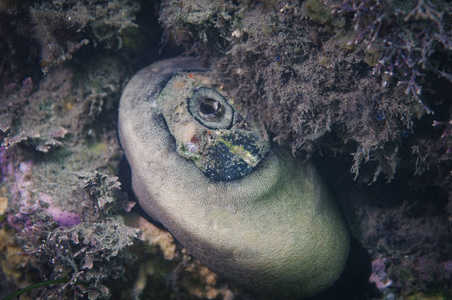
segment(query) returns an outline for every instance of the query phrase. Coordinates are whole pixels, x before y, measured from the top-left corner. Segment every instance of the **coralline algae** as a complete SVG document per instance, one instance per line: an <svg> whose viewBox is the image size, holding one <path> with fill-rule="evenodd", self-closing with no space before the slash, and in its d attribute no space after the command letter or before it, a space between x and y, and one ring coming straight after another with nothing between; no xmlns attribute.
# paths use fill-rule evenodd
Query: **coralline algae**
<svg viewBox="0 0 452 300"><path fill-rule="evenodd" d="M253 126L241 116L224 86L212 80L208 70L193 58L175 58L155 63L144 69L132 78L122 96L119 111L119 134L121 143L132 170L132 187L143 209L153 218L164 225L182 245L210 269L227 278L260 292L306 297L317 294L331 286L339 277L347 260L349 249L349 235L344 221L329 191L311 163L295 159L283 150L270 146Z"/></svg>

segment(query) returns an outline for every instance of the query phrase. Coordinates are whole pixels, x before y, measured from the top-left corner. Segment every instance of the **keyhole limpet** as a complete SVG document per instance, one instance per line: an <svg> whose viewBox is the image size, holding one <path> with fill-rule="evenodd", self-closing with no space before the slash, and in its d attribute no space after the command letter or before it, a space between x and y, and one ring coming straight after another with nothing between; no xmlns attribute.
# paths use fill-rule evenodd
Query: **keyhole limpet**
<svg viewBox="0 0 452 300"><path fill-rule="evenodd" d="M129 82L122 95L119 110L119 138L132 171L132 186L142 208L154 219L163 224L190 253L215 272L259 292L301 297L313 296L330 287L339 277L347 260L349 249L349 234L342 216L328 189L311 163L294 158L283 150L269 144L254 127L235 107L232 98L221 84L212 80L208 70L193 58L176 58L157 62L137 73Z"/></svg>

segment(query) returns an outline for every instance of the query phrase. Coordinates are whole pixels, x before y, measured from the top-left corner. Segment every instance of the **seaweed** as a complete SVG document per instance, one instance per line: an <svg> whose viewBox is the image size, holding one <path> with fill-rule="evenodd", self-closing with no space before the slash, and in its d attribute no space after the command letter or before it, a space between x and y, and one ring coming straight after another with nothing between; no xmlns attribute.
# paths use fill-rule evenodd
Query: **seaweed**
<svg viewBox="0 0 452 300"><path fill-rule="evenodd" d="M41 67L44 73L48 72L50 68L58 65L65 61L72 59L73 54L81 48L89 44L94 48L99 44L105 47L110 48L116 47L121 49L122 45L121 32L128 28L137 26L133 21L139 8L137 2L132 0L124 0L106 1L102 0L90 1L65 1L49 0L36 5L30 9L30 15L34 24L34 36L41 46Z"/></svg>
<svg viewBox="0 0 452 300"><path fill-rule="evenodd" d="M360 168L366 162L376 162L374 181L383 173L389 182L397 172L399 156L398 151L404 141L413 131L413 124L425 114L434 112L425 102L432 103L436 86L434 73L448 81L450 38L449 18L450 10L445 2L436 4L419 2L408 4L384 1L321 1L309 0L300 5L295 1L271 7L254 3L238 3L234 9L216 2L204 7L203 18L197 18L199 9L190 2L182 5L176 1L164 1L160 18L167 36L172 36L181 43L187 44L186 37L191 36L192 46L187 47L187 53L195 52L202 56L209 56L217 71L218 77L235 88L235 98L262 127L263 131L270 132L273 141L291 147L294 153L299 153L302 149L307 157L319 150L332 149L324 137L327 133L336 135L343 142L342 149L354 156L354 163L350 170L358 177ZM217 48L218 42L204 32L212 30L213 25L227 44L226 50ZM218 21L219 9L229 22L223 23ZM441 70L437 69L440 61L446 62ZM185 37L177 34L184 31Z"/></svg>
<svg viewBox="0 0 452 300"><path fill-rule="evenodd" d="M423 247L403 237L400 228L404 222L417 226L427 224L443 237L450 224L452 212L452 196L450 171L452 164L450 124L452 109L448 94L452 91L451 31L451 7L449 2L420 0L404 1L347 0L341 1L288 1L266 5L267 1L216 1L205 7L202 14L205 18L184 18L184 16L198 16L198 9L187 0L182 7L179 1L165 0L162 4L160 20L165 31L164 36L185 46L186 54L194 54L209 60L216 74L217 80L223 82L232 92L232 100L258 125L271 141L292 149L293 155L344 161L337 176L351 181L332 178L333 183L338 184L337 194L346 194L341 202L355 214L363 217L352 228L357 236L368 249L375 249L376 245L367 243L370 235L383 241L395 239L393 243L378 245L378 251L371 254L375 263L374 278L386 295L407 295L414 290L427 289L434 286L450 292L443 267L450 259L450 243L445 241L445 253L439 254L432 242ZM433 218L424 215L408 216L403 210L412 205L424 207L432 204L437 215ZM403 259L407 244L416 244L412 260ZM368 197L374 191L382 196L371 199L376 203L363 203L359 197ZM384 229L365 227L385 222L399 227ZM226 47L218 47L218 36L210 38L212 32L220 32ZM413 236L431 239L419 227ZM219 11L227 17L228 22L218 22ZM399 197L390 197L385 191L394 191ZM324 173L333 172L334 166L328 166ZM380 211L380 216L371 215L371 211ZM399 288L405 284L409 285L408 289ZM405 272L412 277L400 276ZM378 258L387 259L383 264ZM414 193L405 193L408 188Z"/></svg>
<svg viewBox="0 0 452 300"><path fill-rule="evenodd" d="M116 0L112 1L0 0L0 179L0 241L2 265L0 291L2 296L25 286L49 280L71 279L68 283L29 291L30 297L118 297L130 294L161 297L231 297L247 293L208 272L171 240L154 231L142 242L137 228L148 231L149 222L132 214L126 215L140 224L122 220L122 215L134 206L133 198L124 194L115 175L122 153L116 137L116 110L122 88L132 73L156 59L180 54L193 55L209 61L218 80L225 84L245 116L258 124L269 140L292 149L294 154L327 162L323 172L338 195L353 233L370 252L373 263L373 278L376 286L387 297L450 295L451 261L449 231L452 219L451 132L451 6L447 1L433 0L391 1L379 0L307 1L172 1ZM90 282L91 289L76 284L78 279ZM121 282L125 275L135 286Z"/></svg>

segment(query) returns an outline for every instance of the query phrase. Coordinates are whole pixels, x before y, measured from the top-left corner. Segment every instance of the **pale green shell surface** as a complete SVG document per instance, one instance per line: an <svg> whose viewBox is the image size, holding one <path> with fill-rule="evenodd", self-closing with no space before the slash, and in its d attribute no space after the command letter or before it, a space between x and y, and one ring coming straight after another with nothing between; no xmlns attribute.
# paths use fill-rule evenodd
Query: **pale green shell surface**
<svg viewBox="0 0 452 300"><path fill-rule="evenodd" d="M329 287L338 279L345 265L349 250L349 236L346 226L339 210L326 186L311 163L293 159L291 155L277 149L271 150L265 148L265 143L257 142L266 154L249 172L234 180L214 180L192 159L180 151L180 139L191 140L191 133L184 137L184 130L175 129L178 122L191 122L189 115L171 120L168 112L175 108L167 102L172 91L164 90L170 83L191 90L200 86L199 81L189 88L180 79L192 77L190 72L200 72L207 71L196 60L189 58L176 58L158 62L142 70L130 80L122 96L119 111L119 134L122 146L132 170L132 186L142 208L153 218L163 224L190 253L218 274L258 291L305 297L317 294ZM218 88L219 93L228 98L227 92L221 90L221 85L216 86L207 79L204 83L210 88ZM183 110L184 104L174 106ZM251 129L235 128L239 130Z"/></svg>

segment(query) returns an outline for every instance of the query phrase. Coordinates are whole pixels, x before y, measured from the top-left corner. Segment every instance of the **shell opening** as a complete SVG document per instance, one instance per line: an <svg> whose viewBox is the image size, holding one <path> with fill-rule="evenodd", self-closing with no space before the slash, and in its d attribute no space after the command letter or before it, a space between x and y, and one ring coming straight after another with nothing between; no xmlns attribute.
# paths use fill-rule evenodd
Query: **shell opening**
<svg viewBox="0 0 452 300"><path fill-rule="evenodd" d="M199 101L198 109L198 113L201 117L207 121L218 121L222 118L224 117L224 108L220 103L219 101L214 99L209 98L205 98Z"/></svg>
<svg viewBox="0 0 452 300"><path fill-rule="evenodd" d="M223 96L214 89L205 87L201 87L194 90L192 97L188 99L188 110L195 120L205 127L211 129L229 129L233 126L234 113L234 109Z"/></svg>

